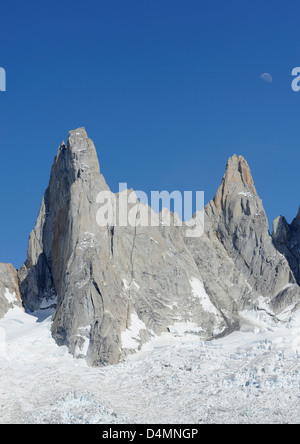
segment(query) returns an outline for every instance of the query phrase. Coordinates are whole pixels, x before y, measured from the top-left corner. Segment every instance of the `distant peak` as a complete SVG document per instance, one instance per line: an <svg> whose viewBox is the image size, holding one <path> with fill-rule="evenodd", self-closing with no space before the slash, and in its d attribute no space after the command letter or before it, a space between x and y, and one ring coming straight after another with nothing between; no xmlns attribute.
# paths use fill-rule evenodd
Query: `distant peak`
<svg viewBox="0 0 300 444"><path fill-rule="evenodd" d="M300 229L300 207L299 205L298 213L294 220L293 219L292 226L295 227L299 227Z"/></svg>
<svg viewBox="0 0 300 444"><path fill-rule="evenodd" d="M238 156L235 154L229 158L223 178L222 183L216 194L214 198L214 203L218 209L223 209L226 201L229 196L238 189L241 193L245 189L253 194L257 195L249 165L243 156Z"/></svg>
<svg viewBox="0 0 300 444"><path fill-rule="evenodd" d="M228 161L227 164L224 179L230 182L236 183L237 182L241 182L246 185L254 186L254 183L249 165L243 156L234 154Z"/></svg>
<svg viewBox="0 0 300 444"><path fill-rule="evenodd" d="M69 131L67 143L66 145L63 141L59 148L54 165L60 165L60 173L64 173L69 170L76 178L80 177L84 174L89 174L91 173L100 174L100 168L96 150L93 141L88 136L84 127Z"/></svg>
<svg viewBox="0 0 300 444"><path fill-rule="evenodd" d="M272 236L275 241L277 244L281 243L285 243L287 238L288 238L288 234L290 230L290 227L284 216L281 215L274 220L273 225L273 232Z"/></svg>

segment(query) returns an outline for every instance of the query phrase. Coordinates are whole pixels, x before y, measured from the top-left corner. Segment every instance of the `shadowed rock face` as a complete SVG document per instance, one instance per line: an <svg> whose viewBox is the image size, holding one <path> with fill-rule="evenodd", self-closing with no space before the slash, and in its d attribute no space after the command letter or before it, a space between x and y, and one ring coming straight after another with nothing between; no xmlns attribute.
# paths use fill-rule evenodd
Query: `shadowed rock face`
<svg viewBox="0 0 300 444"><path fill-rule="evenodd" d="M300 207L298 213L298 215L290 225L283 216L278 217L273 224L273 234L272 234L275 246L287 259L297 281L298 285L300 285Z"/></svg>
<svg viewBox="0 0 300 444"><path fill-rule="evenodd" d="M22 307L21 295L19 289L17 270L10 264L2 264L1 262L0 267L0 319L4 316L9 309L15 306Z"/></svg>
<svg viewBox="0 0 300 444"><path fill-rule="evenodd" d="M84 128L69 132L68 144L62 143L55 159L48 188L45 193L36 225L30 236L27 261L19 271L20 286L25 306L32 311L51 306L55 308L51 333L59 345L65 344L75 356L86 358L90 365L116 364L127 354L134 352L153 335L168 331L176 333L189 332L207 340L239 329L239 311L257 306L260 296L272 300L272 307L278 312L299 299L299 290L287 261L275 248L269 234L266 216L255 189L249 167L243 158L235 156L229 161L222 184L214 200L205 208L205 234L198 238L186 238L186 226L165 225L146 227L106 226L101 228L97 223L97 194L106 190L109 199L115 200L117 211L121 201L130 191L115 195L111 193L101 173L94 144L88 137ZM135 208L137 218L142 214L152 215L152 210L138 201L136 195L128 212ZM170 214L172 222L176 219Z"/></svg>

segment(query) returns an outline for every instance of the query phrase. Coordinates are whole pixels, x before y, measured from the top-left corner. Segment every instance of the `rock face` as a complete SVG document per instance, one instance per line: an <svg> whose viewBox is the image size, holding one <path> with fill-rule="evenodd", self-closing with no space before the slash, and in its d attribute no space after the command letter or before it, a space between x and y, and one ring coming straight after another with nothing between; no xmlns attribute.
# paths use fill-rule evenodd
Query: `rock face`
<svg viewBox="0 0 300 444"><path fill-rule="evenodd" d="M14 267L10 264L2 264L1 262L0 267L0 319L4 316L9 309L15 306L22 306L21 296L19 288L17 272Z"/></svg>
<svg viewBox="0 0 300 444"><path fill-rule="evenodd" d="M97 220L98 205L96 199L99 192L106 191L118 204L122 196L113 196L100 172L95 147L83 128L71 132L66 146L64 142L60 147L52 169L49 186L45 194L36 226L30 236L27 261L19 272L20 285L25 306L32 311L58 303L53 322L53 336L59 344L67 344L71 352L78 356L85 356L92 365L111 364L118 362L123 355L134 350L152 335L161 333L169 328L175 331L190 331L208 338L223 332L229 327L226 319L206 294L198 268L181 235L182 228L115 226L98 227ZM150 208L138 204L137 211L151 212ZM234 304L229 296L230 305Z"/></svg>
<svg viewBox="0 0 300 444"><path fill-rule="evenodd" d="M85 357L90 365L105 365L118 363L126 354L134 352L153 335L168 331L178 334L185 332L198 335L204 340L224 335L239 328L239 312L245 308L252 308L262 302L271 300L272 308L278 312L299 300L299 288L287 261L275 248L270 237L265 213L256 192L248 165L244 159L235 157L229 161L222 184L214 200L205 208L205 231L202 237L186 237L186 226L177 226L176 216L167 211L155 216L150 207L141 203L131 189L116 195L111 193L101 173L94 144L88 137L83 127L69 133L68 143L60 146L52 168L49 186L45 193L36 225L30 236L27 261L19 271L20 288L26 308L32 311L49 307L55 308L53 319L52 333L57 343L67 345L75 357ZM111 205L112 213L119 216L118 224L99 225L99 192ZM135 220L135 225L121 223L120 209L125 199L129 204L124 216ZM144 226L143 219L159 218L158 226ZM171 226L166 226L165 217L170 217Z"/></svg>
<svg viewBox="0 0 300 444"><path fill-rule="evenodd" d="M300 207L298 213L298 215L290 225L283 216L278 217L273 224L273 234L272 234L275 246L287 259L297 281L298 285L300 285Z"/></svg>
<svg viewBox="0 0 300 444"><path fill-rule="evenodd" d="M285 308L299 301L300 295L299 287L286 259L275 247L270 233L266 214L261 201L257 194L248 164L243 157L234 156L229 159L222 183L214 199L208 205L206 210L219 239L238 268L246 278L249 284L258 295L262 296L275 313L279 313Z"/></svg>

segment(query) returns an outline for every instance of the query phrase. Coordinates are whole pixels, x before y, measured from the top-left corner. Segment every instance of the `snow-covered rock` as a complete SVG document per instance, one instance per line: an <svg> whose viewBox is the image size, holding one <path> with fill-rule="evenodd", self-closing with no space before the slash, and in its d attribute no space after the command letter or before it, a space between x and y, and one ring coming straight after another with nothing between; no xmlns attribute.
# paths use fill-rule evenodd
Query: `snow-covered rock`
<svg viewBox="0 0 300 444"><path fill-rule="evenodd" d="M0 320L8 310L14 306L22 306L21 295L20 293L18 280L17 271L11 264L2 264L1 262L0 267Z"/></svg>

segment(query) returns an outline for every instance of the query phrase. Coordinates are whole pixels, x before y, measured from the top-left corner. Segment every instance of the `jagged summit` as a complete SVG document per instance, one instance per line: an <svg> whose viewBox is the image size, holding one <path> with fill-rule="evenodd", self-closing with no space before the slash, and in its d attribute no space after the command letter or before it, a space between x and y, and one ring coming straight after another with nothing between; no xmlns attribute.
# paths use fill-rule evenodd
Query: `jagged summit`
<svg viewBox="0 0 300 444"><path fill-rule="evenodd" d="M63 140L59 147L58 151L57 155L58 154L65 149L67 149L71 151L77 152L82 150L85 151L89 148L93 150L95 148L93 142L90 140L84 127L69 131L68 140L67 138L67 143Z"/></svg>
<svg viewBox="0 0 300 444"><path fill-rule="evenodd" d="M298 213L296 217L293 221L291 225L294 227L299 227L300 229L300 207L299 205Z"/></svg>
<svg viewBox="0 0 300 444"><path fill-rule="evenodd" d="M80 138L88 138L88 136L85 127L79 127L79 128L72 130L69 131L69 137Z"/></svg>
<svg viewBox="0 0 300 444"><path fill-rule="evenodd" d="M153 335L166 331L188 331L207 339L228 333L239 328L239 311L257 304L261 295L270 299L277 298L281 291L291 283L291 272L286 260L275 250L268 232L267 220L261 201L257 195L249 166L244 158L236 155L229 159L222 183L214 200L206 208L206 234L199 238L187 239L182 227L99 227L96 222L97 207L96 198L100 190L110 191L101 175L95 147L83 127L70 132L67 145L61 147L55 160L37 224L30 237L27 262L19 272L23 301L32 309L57 303L51 332L58 343L67 345L74 356L84 356L91 365L115 364L125 355L133 352ZM298 285L291 297L280 296L273 308L279 311L297 298ZM213 235L215 229L219 237Z"/></svg>
<svg viewBox="0 0 300 444"><path fill-rule="evenodd" d="M290 227L285 217L281 215L280 214L273 222L273 227L272 236L274 240L275 241L279 244L285 243L288 236L288 233L290 229Z"/></svg>
<svg viewBox="0 0 300 444"><path fill-rule="evenodd" d="M228 160L224 176L221 184L214 198L214 204L220 211L226 208L227 197L231 198L233 194L238 194L239 192L241 196L249 194L257 194L249 165L243 156L234 155Z"/></svg>
<svg viewBox="0 0 300 444"><path fill-rule="evenodd" d="M69 131L68 141L67 145L69 149L76 151L86 150L90 149L92 150L95 148L93 142L89 138L86 131L84 127L82 127L75 130Z"/></svg>
<svg viewBox="0 0 300 444"><path fill-rule="evenodd" d="M51 172L49 184L43 199L36 225L29 238L27 260L18 273L19 282L23 303L27 309L33 311L50 307L54 309L52 334L58 345L66 345L75 357L84 357L90 365L105 365L117 363L127 355L136 351L152 337L168 331L176 335L186 333L194 334L205 340L220 337L240 328L241 312L255 307L272 312L274 316L287 309L293 311L300 299L300 290L288 261L279 251L271 237L264 208L255 188L249 165L243 157L235 155L229 159L221 185L214 199L205 207L205 232L201 237L187 238L185 227L171 225L149 226L99 226L97 222L98 192L105 191L107 198L116 202L118 212L121 196L111 193L101 173L95 146L83 127L69 132L68 142L60 145ZM137 204L136 200L128 205L128 215ZM289 237L288 227L284 239Z"/></svg>
<svg viewBox="0 0 300 444"><path fill-rule="evenodd" d="M224 179L233 183L242 182L245 186L247 185L254 186L252 175L248 164L244 157L240 155L238 156L235 154L228 160Z"/></svg>
<svg viewBox="0 0 300 444"><path fill-rule="evenodd" d="M269 227L267 217L262 202L257 193L248 163L242 156L234 156L229 159L221 185L214 199L207 205L206 210L209 218L212 222L218 237L238 268L247 279L251 287L259 294L270 299L272 308L275 312L279 312L284 305L284 301L289 300L292 304L299 299L299 290L292 272L286 259L277 249L269 233Z"/></svg>
<svg viewBox="0 0 300 444"><path fill-rule="evenodd" d="M290 225L284 216L279 216L273 223L273 231L272 235L274 243L276 247L287 259L289 263L291 269L297 281L298 285L300 285L300 206L297 215Z"/></svg>

